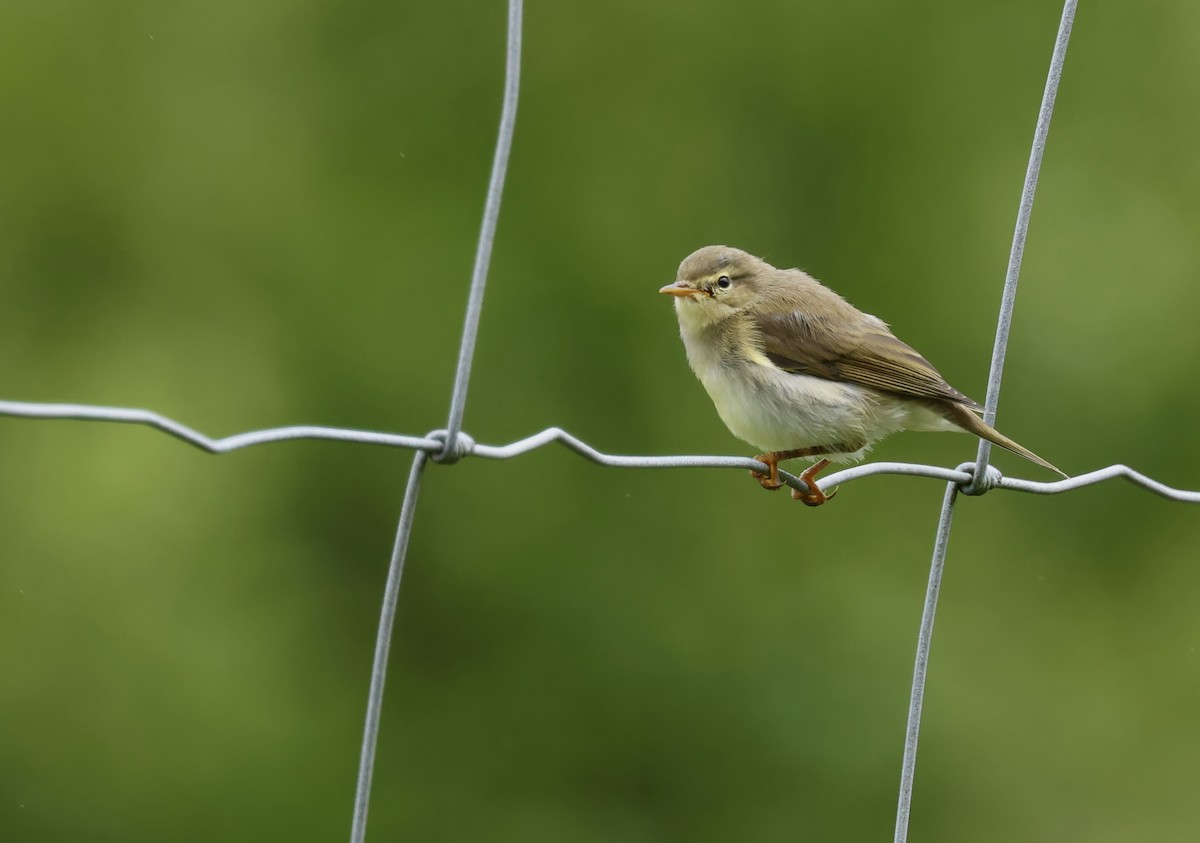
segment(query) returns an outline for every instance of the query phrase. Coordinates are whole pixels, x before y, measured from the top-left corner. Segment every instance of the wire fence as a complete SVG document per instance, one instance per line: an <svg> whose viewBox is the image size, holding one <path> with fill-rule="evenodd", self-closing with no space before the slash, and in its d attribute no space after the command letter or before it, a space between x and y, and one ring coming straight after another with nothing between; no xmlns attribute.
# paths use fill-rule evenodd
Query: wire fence
<svg viewBox="0 0 1200 843"><path fill-rule="evenodd" d="M478 444L462 427L479 322L517 112L521 60L522 0L509 0L505 85L500 125L473 271L446 428L420 436L317 426L293 426L252 431L215 440L173 419L148 410L58 403L36 403L0 400L0 415L44 419L65 419L146 425L216 455L278 441L321 439L409 449L415 452L402 505L385 588L372 669L352 821L351 843L362 843L365 835L389 650L408 545L424 470L429 460L449 465L467 457L511 459L556 442L594 463L617 468L724 468L763 470L766 466L750 458L695 455L646 456L607 454L556 426L504 445ZM888 474L930 478L947 483L939 519L918 638L904 748L894 841L907 841L921 713L936 607L958 493L978 496L994 488L1043 495L1064 493L1120 477L1167 499L1200 504L1200 491L1175 489L1123 465L1113 465L1068 479L1040 482L1006 477L989 464L991 444L981 439L976 460L951 469L932 465L882 462L859 465L829 475L816 482L822 490L875 475ZM1058 29L1023 188L1003 292L987 391L985 421L994 424L1025 241L1043 153L1078 0L1066 0ZM806 482L782 470L778 476L793 489L807 490Z"/></svg>

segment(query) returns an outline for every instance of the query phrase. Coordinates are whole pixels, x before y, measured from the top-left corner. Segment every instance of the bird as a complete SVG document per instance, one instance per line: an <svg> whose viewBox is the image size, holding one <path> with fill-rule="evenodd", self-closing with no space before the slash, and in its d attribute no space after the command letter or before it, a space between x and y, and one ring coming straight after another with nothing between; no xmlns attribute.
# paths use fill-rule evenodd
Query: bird
<svg viewBox="0 0 1200 843"><path fill-rule="evenodd" d="M734 435L764 452L754 457L769 470L750 472L765 489L779 489L778 463L799 457L821 457L800 475L808 491L793 490L792 497L810 506L822 505L837 492L823 493L814 478L832 462L859 461L875 443L898 431L964 431L987 440L1067 478L1057 467L993 428L978 416L985 408L949 384L931 363L892 333L887 323L854 307L846 299L799 268L782 269L737 248L714 244L697 250L681 262L675 280L658 291L672 296L688 363L710 397L721 420Z"/></svg>

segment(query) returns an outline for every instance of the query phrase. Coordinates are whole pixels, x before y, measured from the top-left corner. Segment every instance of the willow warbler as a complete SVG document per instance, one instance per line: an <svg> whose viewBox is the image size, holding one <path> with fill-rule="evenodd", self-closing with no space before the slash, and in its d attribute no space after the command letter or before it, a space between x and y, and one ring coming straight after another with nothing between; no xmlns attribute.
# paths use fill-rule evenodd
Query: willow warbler
<svg viewBox="0 0 1200 843"><path fill-rule="evenodd" d="M965 431L988 440L1065 477L1059 469L982 421L977 415L983 407L947 383L938 371L912 348L894 336L884 321L862 312L800 269L779 269L735 247L706 246L684 259L674 282L659 291L672 296L690 366L710 396L722 421L734 435L765 452L755 458L769 466L769 473L752 472L766 489L779 489L778 462L799 457L823 457L800 476L809 485L809 492L793 491L793 497L815 507L829 499L812 481L831 462L860 460L873 444L897 431Z"/></svg>

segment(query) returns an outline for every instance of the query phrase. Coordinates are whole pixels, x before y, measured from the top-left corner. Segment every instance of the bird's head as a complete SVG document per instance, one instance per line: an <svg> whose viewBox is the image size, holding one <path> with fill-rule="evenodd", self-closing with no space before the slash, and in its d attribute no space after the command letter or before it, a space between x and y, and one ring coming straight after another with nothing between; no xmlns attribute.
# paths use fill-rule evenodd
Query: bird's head
<svg viewBox="0 0 1200 843"><path fill-rule="evenodd" d="M720 322L751 306L759 295L758 280L769 267L762 260L736 248L715 245L702 248L687 257L680 265L675 282L661 288L659 292L675 297L676 310L681 323L696 327Z"/></svg>

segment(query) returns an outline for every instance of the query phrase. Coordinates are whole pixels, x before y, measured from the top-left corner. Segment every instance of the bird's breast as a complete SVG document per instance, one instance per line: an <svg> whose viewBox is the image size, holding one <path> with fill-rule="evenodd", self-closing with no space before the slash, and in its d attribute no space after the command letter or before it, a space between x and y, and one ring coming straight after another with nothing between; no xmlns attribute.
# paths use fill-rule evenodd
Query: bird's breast
<svg viewBox="0 0 1200 843"><path fill-rule="evenodd" d="M755 350L729 336L721 337L683 330L683 336L689 363L711 398L720 418L734 435L764 451L779 451L844 443L866 446L904 427L907 416L905 405L869 387L784 371L773 364L761 350Z"/></svg>
<svg viewBox="0 0 1200 843"><path fill-rule="evenodd" d="M778 451L868 440L864 424L870 417L868 397L862 387L783 371L770 364L751 363L743 366L712 369L700 378L713 401L719 416L734 435L766 451Z"/></svg>

